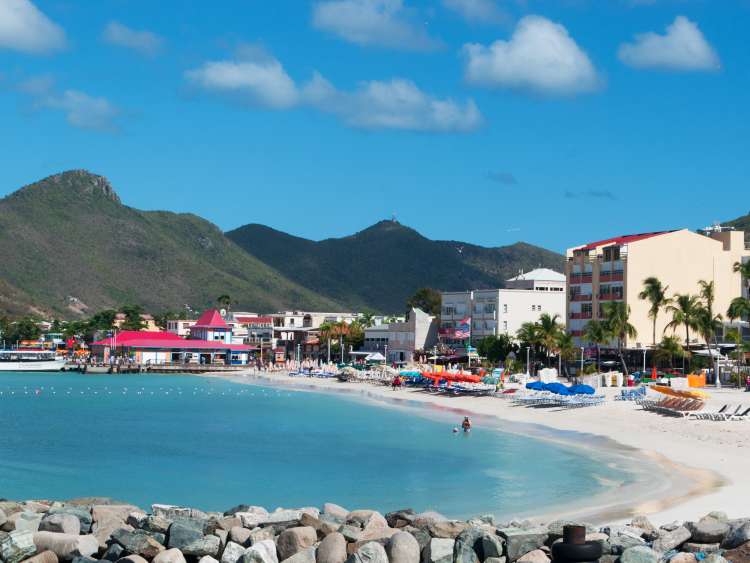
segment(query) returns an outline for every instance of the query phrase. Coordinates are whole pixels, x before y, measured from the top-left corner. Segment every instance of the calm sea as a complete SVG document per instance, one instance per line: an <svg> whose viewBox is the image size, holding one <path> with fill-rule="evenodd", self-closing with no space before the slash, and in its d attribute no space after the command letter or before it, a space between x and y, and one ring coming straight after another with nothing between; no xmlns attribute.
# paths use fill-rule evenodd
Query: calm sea
<svg viewBox="0 0 750 563"><path fill-rule="evenodd" d="M0 373L0 497L15 499L40 498L63 499L81 496L108 496L146 507L155 502L188 505L208 510L224 510L241 502L270 508L317 505L330 501L352 508L365 507L386 511L407 507L438 510L456 518L491 512L503 517L544 510L551 506L587 498L603 490L603 485L627 481L627 474L570 449L541 441L477 426L469 436L450 432L460 420L421 417L408 410L383 408L362 401L334 395L244 385L190 376L113 376L69 374L24 374Z"/></svg>

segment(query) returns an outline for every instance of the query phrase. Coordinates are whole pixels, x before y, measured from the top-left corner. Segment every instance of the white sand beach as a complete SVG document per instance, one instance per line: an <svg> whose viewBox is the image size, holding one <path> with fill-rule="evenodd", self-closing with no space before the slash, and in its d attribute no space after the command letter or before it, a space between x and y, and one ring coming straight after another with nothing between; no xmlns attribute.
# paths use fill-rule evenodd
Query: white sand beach
<svg viewBox="0 0 750 563"><path fill-rule="evenodd" d="M224 375L216 376L241 383L283 386L309 390L350 393L371 400L425 403L444 409L456 409L481 417L496 417L503 429L515 431L533 424L551 430L583 433L615 441L626 451L638 450L658 464L662 485L654 475L652 491L650 480L641 483L640 494L631 494L631 490L613 491L616 502L610 507L598 507L598 519L605 517L625 519L629 513L647 513L657 522L697 518L713 510L723 510L731 517L747 516L747 501L750 491L750 421L731 421L721 422L680 419L642 410L633 403L609 400L602 406L568 410L517 406L506 400L493 397L455 397L436 395L409 389L393 391L387 386L361 382L341 382L335 379L289 377L284 373L264 373L259 377L249 373L230 376ZM750 394L727 388L708 392L712 395L705 410L714 410L727 403L750 405ZM616 389L605 389L609 398L620 392Z"/></svg>

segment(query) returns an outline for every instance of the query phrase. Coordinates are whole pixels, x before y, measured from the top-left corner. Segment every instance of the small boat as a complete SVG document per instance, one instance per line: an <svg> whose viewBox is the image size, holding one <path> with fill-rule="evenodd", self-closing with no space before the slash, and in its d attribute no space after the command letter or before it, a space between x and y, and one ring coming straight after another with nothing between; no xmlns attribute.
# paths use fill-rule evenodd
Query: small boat
<svg viewBox="0 0 750 563"><path fill-rule="evenodd" d="M30 349L2 349L0 352L0 372L5 371L9 371L51 372L63 370L66 364L66 360L56 355L54 351Z"/></svg>

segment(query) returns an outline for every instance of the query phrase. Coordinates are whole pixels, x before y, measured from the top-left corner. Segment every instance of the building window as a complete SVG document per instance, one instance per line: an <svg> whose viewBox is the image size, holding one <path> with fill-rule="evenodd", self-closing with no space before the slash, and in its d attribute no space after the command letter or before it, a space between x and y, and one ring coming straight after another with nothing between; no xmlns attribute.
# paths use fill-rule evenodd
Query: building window
<svg viewBox="0 0 750 563"><path fill-rule="evenodd" d="M509 305L505 304L503 306L503 313L508 313L508 306Z"/></svg>
<svg viewBox="0 0 750 563"><path fill-rule="evenodd" d="M508 328L508 323L507 321L503 321L503 327L506 332L507 332Z"/></svg>

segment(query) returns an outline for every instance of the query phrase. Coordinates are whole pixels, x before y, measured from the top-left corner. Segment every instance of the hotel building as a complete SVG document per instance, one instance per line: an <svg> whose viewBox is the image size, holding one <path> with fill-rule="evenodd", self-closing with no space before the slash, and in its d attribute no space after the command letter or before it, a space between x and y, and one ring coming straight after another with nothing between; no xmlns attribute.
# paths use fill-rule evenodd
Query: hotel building
<svg viewBox="0 0 750 563"><path fill-rule="evenodd" d="M724 314L733 298L740 296L743 292L741 275L732 271L734 263L748 259L750 255L743 231L714 230L701 234L684 229L673 231L645 233L615 237L567 249L565 272L568 282L566 313L568 329L579 345L587 344L583 336L588 322L593 319L603 320L602 309L605 302L620 301L630 306L630 321L637 330L636 338L627 340L624 345L629 348L642 348L652 346L653 323L648 314L650 304L638 297L645 279L652 276L658 278L668 289L668 297L680 294L698 295L700 280L713 281L715 285L714 312ZM662 310L657 319L657 341L659 341L671 316ZM676 336L684 338L684 330L676 330Z"/></svg>

